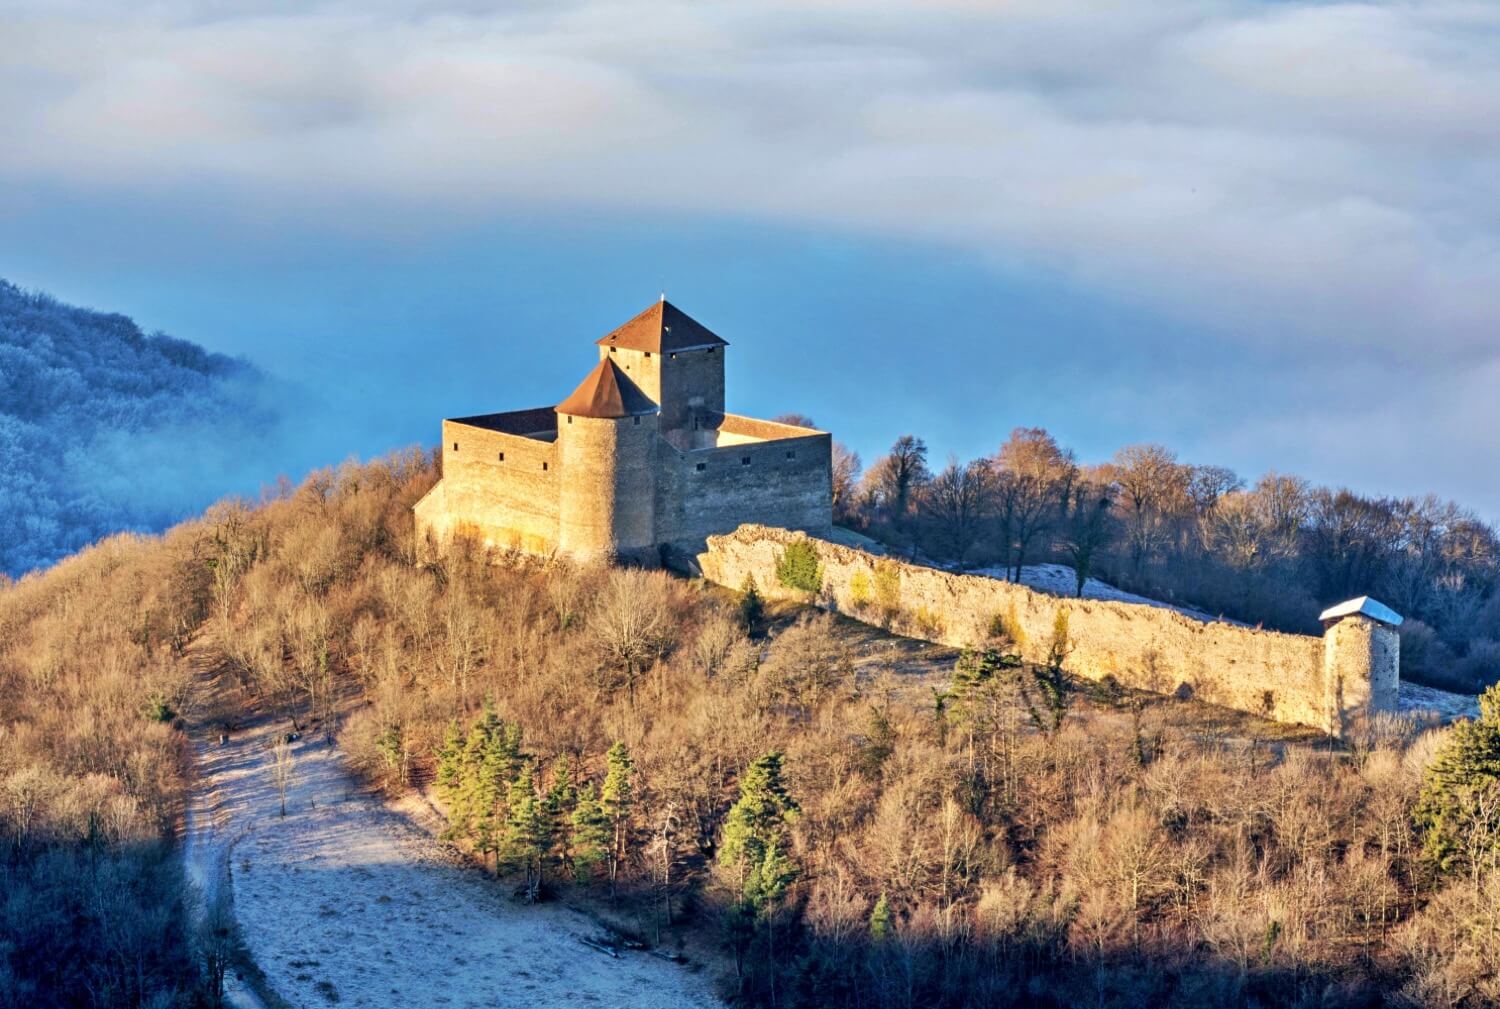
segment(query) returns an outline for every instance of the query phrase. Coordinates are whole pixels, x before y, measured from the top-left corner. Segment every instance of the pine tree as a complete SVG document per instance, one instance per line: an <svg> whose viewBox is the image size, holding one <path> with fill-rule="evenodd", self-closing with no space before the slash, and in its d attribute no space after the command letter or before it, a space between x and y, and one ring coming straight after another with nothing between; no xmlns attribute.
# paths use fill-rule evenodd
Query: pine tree
<svg viewBox="0 0 1500 1009"><path fill-rule="evenodd" d="M600 796L602 810L610 825L611 839L608 854L610 880L612 894L617 879L618 869L626 854L629 830L629 820L633 801L632 790L633 762L625 745L617 741L607 753L607 772Z"/></svg>
<svg viewBox="0 0 1500 1009"><path fill-rule="evenodd" d="M439 797L447 804L451 804L460 787L462 775L462 759L464 744L464 737L458 722L455 718L447 724L442 744L437 750L438 762L435 783Z"/></svg>
<svg viewBox="0 0 1500 1009"><path fill-rule="evenodd" d="M542 883L543 860L551 841L551 825L542 804L536 796L534 774L530 764L522 767L510 785L507 798L507 815L503 848L506 864L522 869L528 901L537 901Z"/></svg>
<svg viewBox="0 0 1500 1009"><path fill-rule="evenodd" d="M801 869L785 854L779 841L774 841L767 846L763 857L750 878L750 884L745 895L752 905L760 909L773 908L780 903L790 885L799 877Z"/></svg>
<svg viewBox="0 0 1500 1009"><path fill-rule="evenodd" d="M739 797L726 817L719 853L719 865L739 875L741 913L752 921L763 920L766 926L768 956L771 961L771 1002L775 1004L775 912L788 889L800 874L800 867L788 856L789 840L788 825L800 816L800 808L788 793L782 779L782 753L773 751L754 761L741 777ZM743 950L736 948L737 965Z"/></svg>
<svg viewBox="0 0 1500 1009"><path fill-rule="evenodd" d="M1465 870L1477 874L1500 858L1500 684L1495 684L1482 695L1480 719L1458 723L1426 771L1414 817L1424 830L1424 852L1444 872Z"/></svg>
<svg viewBox="0 0 1500 1009"><path fill-rule="evenodd" d="M567 865L569 860L569 848L570 828L577 799L577 790L573 783L572 766L568 756L564 753L553 764L550 784L544 802L544 812L547 818L552 841L550 853L556 860L559 867Z"/></svg>
<svg viewBox="0 0 1500 1009"><path fill-rule="evenodd" d="M612 835L610 822L599 800L597 790L591 782L579 789L571 820L572 831L571 836L572 864L575 877L582 883L592 879L608 856Z"/></svg>
<svg viewBox="0 0 1500 1009"><path fill-rule="evenodd" d="M882 892L873 908L869 921L869 929L872 940L880 943L891 936L893 928L893 918L888 899L886 894Z"/></svg>
<svg viewBox="0 0 1500 1009"><path fill-rule="evenodd" d="M470 730L464 745L458 796L450 810L451 831L457 836L470 838L481 855L494 852L498 868L499 851L504 832L500 805L515 776L519 757L519 727L508 727L488 705Z"/></svg>
<svg viewBox="0 0 1500 1009"><path fill-rule="evenodd" d="M746 630L753 633L763 618L764 612L764 603L755 581L753 575L747 575L742 587L742 595L739 605L739 613L741 621Z"/></svg>
<svg viewBox="0 0 1500 1009"><path fill-rule="evenodd" d="M784 854L789 848L788 825L800 815L800 808L787 792L782 779L782 753L774 751L754 761L741 778L739 797L726 816L718 863L738 875L742 897L760 911L775 904L800 871Z"/></svg>

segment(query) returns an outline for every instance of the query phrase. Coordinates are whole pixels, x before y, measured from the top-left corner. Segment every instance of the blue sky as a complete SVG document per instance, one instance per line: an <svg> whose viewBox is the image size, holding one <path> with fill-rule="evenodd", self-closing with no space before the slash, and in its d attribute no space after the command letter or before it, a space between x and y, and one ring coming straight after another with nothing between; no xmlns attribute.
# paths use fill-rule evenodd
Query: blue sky
<svg viewBox="0 0 1500 1009"><path fill-rule="evenodd" d="M754 413L806 411L869 458L905 430L925 436L936 458L992 451L1014 425L1044 425L1091 460L1133 441L1161 440L1192 461L1230 464L1249 477L1272 467L1376 493L1436 492L1500 516L1500 404L1500 8L1484 3L1261 4L1234 0L790 3L771 4L326 2L11 2L0 5L0 256L0 276L237 354L299 382L309 430L286 449L287 470L437 436L437 417L557 401L589 367L593 338L649 303L659 291L731 341L731 408Z"/></svg>

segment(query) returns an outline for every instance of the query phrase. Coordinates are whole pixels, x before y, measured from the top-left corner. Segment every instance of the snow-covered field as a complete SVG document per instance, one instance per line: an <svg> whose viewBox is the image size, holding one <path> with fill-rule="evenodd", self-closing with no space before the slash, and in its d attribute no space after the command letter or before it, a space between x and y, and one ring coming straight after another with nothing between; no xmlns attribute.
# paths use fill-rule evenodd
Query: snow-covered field
<svg viewBox="0 0 1500 1009"><path fill-rule="evenodd" d="M294 743L297 763L285 819L280 816L265 743L269 727L236 735L227 745L200 744L201 796L189 821L189 869L202 878L227 850L235 913L251 953L273 989L292 1006L433 1007L607 1007L611 1009L681 1009L719 1005L706 977L645 953L624 951L614 960L579 941L599 931L585 916L557 906L526 907L507 900L508 889L476 870L457 864L429 834L357 789L339 750L313 738Z"/></svg>
<svg viewBox="0 0 1500 1009"><path fill-rule="evenodd" d="M1477 718L1479 713L1478 697L1474 695L1459 694L1404 681L1399 686L1399 705L1403 712L1418 715L1432 714L1444 723L1459 718Z"/></svg>
<svg viewBox="0 0 1500 1009"><path fill-rule="evenodd" d="M1061 564L1046 563L1022 566L1020 582L1029 587L1052 594L1071 597L1076 594L1076 576L1073 568ZM1084 598L1146 605L1173 610L1198 620L1211 621L1224 619L1194 608L1175 605L1128 592L1092 577L1086 580L1083 594ZM1005 569L996 567L976 569L968 573L1009 581Z"/></svg>

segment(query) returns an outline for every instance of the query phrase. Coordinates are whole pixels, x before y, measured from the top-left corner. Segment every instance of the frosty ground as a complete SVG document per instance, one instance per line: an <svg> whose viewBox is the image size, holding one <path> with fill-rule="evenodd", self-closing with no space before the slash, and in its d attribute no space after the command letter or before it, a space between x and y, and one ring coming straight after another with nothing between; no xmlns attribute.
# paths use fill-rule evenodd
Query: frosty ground
<svg viewBox="0 0 1500 1009"><path fill-rule="evenodd" d="M420 809L389 809L359 789L337 747L307 736L295 742L296 774L283 819L269 766L269 723L219 744L216 737L199 739L200 780L186 847L191 872L204 886L225 854L235 910L246 944L271 989L293 1007L353 1006L564 1007L596 1006L625 1009L683 1009L719 1005L705 976L644 953L624 951L614 960L579 941L598 931L584 915L556 906L527 907L510 901L507 888L478 870L463 865L412 819ZM256 1007L255 996L238 985L230 1004Z"/></svg>

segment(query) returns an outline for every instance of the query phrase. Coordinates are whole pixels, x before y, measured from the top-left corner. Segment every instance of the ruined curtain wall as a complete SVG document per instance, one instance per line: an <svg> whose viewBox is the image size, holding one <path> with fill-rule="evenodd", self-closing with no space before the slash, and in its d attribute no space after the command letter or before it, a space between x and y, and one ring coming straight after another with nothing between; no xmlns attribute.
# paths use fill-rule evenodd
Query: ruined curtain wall
<svg viewBox="0 0 1500 1009"><path fill-rule="evenodd" d="M962 575L887 559L813 537L823 568L823 588L815 601L820 606L871 622L886 623L903 634L962 647L982 641L996 618L1012 626L1020 654L1030 662L1046 661L1058 612L1067 611L1069 652L1063 666L1074 674L1097 680L1108 676L1125 685L1160 692L1183 692L1208 702L1283 721L1329 729L1323 673L1324 645L1322 638L1258 630L1222 622L1207 623L1166 608L1117 602L1056 597L984 576ZM698 560L707 579L739 590L751 576L764 596L789 598L806 595L780 585L775 567L787 544L802 537L786 530L747 525L728 535L709 537L706 551Z"/></svg>

